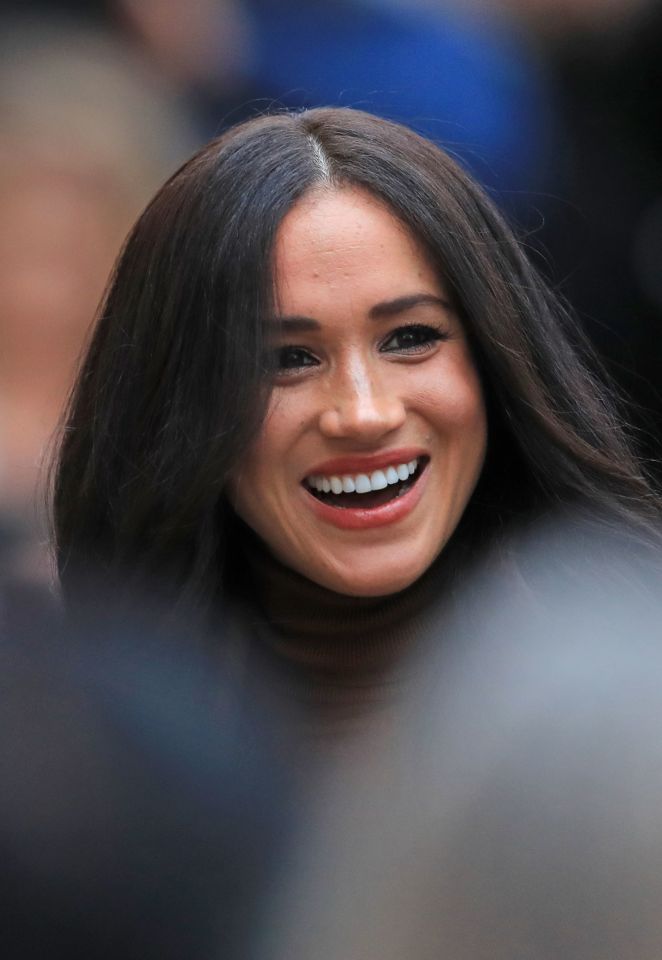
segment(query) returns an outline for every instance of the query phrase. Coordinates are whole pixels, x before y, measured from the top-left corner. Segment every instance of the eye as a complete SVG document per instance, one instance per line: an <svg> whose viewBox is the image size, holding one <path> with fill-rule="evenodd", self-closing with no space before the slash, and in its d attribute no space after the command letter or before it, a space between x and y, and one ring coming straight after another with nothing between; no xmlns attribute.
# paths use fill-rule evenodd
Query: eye
<svg viewBox="0 0 662 960"><path fill-rule="evenodd" d="M275 350L273 356L273 368L276 375L285 375L299 371L304 368L318 365L319 361L306 349L302 347L292 346L284 346Z"/></svg>
<svg viewBox="0 0 662 960"><path fill-rule="evenodd" d="M381 345L381 352L411 354L420 354L431 350L435 342L448 339L448 334L443 330L426 325L413 324L400 327L393 331Z"/></svg>

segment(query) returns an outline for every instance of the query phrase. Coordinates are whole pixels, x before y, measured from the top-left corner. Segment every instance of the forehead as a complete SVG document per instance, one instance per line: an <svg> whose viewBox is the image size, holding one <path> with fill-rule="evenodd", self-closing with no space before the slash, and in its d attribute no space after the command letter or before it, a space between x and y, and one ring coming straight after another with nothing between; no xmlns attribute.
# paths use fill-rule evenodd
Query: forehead
<svg viewBox="0 0 662 960"><path fill-rule="evenodd" d="M393 215L383 202L367 191L356 187L321 188L304 196L286 215L277 234L275 249L275 282L278 301L297 299L323 287L379 299L427 290L439 294L441 283L424 249L407 227Z"/></svg>

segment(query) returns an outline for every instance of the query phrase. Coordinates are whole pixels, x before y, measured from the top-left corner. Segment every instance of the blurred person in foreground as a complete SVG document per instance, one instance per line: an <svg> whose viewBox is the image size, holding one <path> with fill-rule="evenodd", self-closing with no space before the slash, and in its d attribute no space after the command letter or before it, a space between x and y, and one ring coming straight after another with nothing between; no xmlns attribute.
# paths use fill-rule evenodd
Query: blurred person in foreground
<svg viewBox="0 0 662 960"><path fill-rule="evenodd" d="M89 600L95 615L66 629L28 605L10 627L0 622L0 912L3 933L2 956L8 960L149 960L247 960L258 955L264 909L273 883L287 862L289 828L296 815L279 738L278 712L271 704L268 725L261 716L267 702L257 695L238 709L239 693L226 666L204 649L203 632L192 617L164 627L157 610L144 599L121 606L101 588Z"/></svg>
<svg viewBox="0 0 662 960"><path fill-rule="evenodd" d="M174 98L126 48L97 31L79 29L65 23L4 21L0 48L0 192L3 214L0 226L0 541L3 545L0 568L30 580L49 579L41 464L73 379L76 362L115 255L133 218L154 188L192 146L189 127Z"/></svg>
<svg viewBox="0 0 662 960"><path fill-rule="evenodd" d="M411 687L396 740L375 729L365 733L353 762L333 766L315 791L315 815L300 832L291 874L270 920L268 960L345 960L348 956L370 960L438 960L602 960L606 957L657 960L662 947L662 554L653 557L614 531L587 531L584 525L557 521L535 527L515 545L522 577L519 589L491 562L460 591L442 633L420 652L418 682Z"/></svg>
<svg viewBox="0 0 662 960"><path fill-rule="evenodd" d="M575 343L580 337L567 313L537 275L506 223L476 183L444 152L410 130L357 110L327 109L264 116L232 129L194 155L162 188L138 220L118 261L69 407L55 479L54 519L59 568L65 601L75 609L92 569L111 585L157 582L172 607L191 605L217 629L219 646L242 664L247 698L259 664L269 663L284 692L300 709L303 748L314 763L366 725L391 722L409 652L427 635L443 636L444 606L493 547L516 591L520 573L505 534L553 510L575 510L589 529L622 526L624 537L652 548L659 543L660 503L630 445L626 426Z"/></svg>

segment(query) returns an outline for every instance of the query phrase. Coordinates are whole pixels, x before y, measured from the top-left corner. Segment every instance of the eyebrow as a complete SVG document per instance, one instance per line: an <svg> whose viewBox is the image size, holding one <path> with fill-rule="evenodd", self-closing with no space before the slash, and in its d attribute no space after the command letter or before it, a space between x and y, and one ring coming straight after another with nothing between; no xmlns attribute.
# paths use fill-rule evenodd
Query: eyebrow
<svg viewBox="0 0 662 960"><path fill-rule="evenodd" d="M377 304L370 309L369 313L370 319L380 319L397 315L421 305L426 305L439 306L446 310L451 310L451 305L449 301L441 297L426 293L415 293L417 294L406 295L390 301L385 301Z"/></svg>
<svg viewBox="0 0 662 960"><path fill-rule="evenodd" d="M449 301L441 297L426 293L416 293L377 303L370 310L368 315L370 319L378 320L399 315L418 306L436 306L446 310L451 310L451 305ZM316 320L307 316L291 315L275 317L271 322L274 327L289 332L303 332L320 329L320 323Z"/></svg>

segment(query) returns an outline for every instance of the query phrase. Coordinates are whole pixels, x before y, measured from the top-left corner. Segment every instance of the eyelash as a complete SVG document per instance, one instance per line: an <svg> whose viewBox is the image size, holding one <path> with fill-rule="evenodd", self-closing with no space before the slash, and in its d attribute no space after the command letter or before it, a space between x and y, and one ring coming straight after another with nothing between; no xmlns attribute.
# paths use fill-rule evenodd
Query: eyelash
<svg viewBox="0 0 662 960"><path fill-rule="evenodd" d="M382 342L380 346L380 352L387 353L398 353L410 356L423 354L433 349L435 342L449 339L449 334L443 329L423 324L407 324L399 327L391 332ZM317 366L319 362L307 347L293 345L286 345L275 350L273 356L273 366L277 376L286 377L295 375L300 371L310 367ZM388 343L403 335L413 338L417 341L394 349L386 349ZM305 358L302 362L287 365L284 361L288 354L292 357L298 355L300 359Z"/></svg>
<svg viewBox="0 0 662 960"><path fill-rule="evenodd" d="M448 332L440 328L423 324L408 324L399 327L390 333L381 346L382 352L405 352L409 354L419 354L427 352L432 349L435 343L449 338ZM403 346L395 350L384 350L386 344L397 337L403 335L418 339L416 343L411 343L407 346Z"/></svg>

